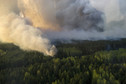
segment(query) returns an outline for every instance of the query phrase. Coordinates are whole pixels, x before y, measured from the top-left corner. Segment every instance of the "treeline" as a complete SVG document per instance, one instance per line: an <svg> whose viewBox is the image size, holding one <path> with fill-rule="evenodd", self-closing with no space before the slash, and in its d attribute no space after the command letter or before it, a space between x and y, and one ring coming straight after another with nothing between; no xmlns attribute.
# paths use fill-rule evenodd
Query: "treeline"
<svg viewBox="0 0 126 84"><path fill-rule="evenodd" d="M56 57L63 58L61 57L65 58L63 57L76 56L89 55L99 51L106 51L104 50L108 51L113 50L118 50L120 48L126 48L126 39L123 39L119 40L107 40L93 41L85 41L87 40L81 41L74 41L73 39L73 41L69 43L65 43L57 42L58 53L57 53Z"/></svg>
<svg viewBox="0 0 126 84"><path fill-rule="evenodd" d="M76 42L68 44L58 44L57 47L59 52L58 53L55 57L49 57L37 52L29 52L20 50L19 48L11 44L0 44L0 84L126 84L126 49L124 49L125 44L121 47L122 43L123 41L118 41L116 42L112 41L107 43L107 41L105 42L93 41L91 42ZM112 48L112 45L115 46L112 50L108 49L107 49L110 44L109 48ZM117 47L117 45L122 48ZM88 53L86 52L89 51Z"/></svg>

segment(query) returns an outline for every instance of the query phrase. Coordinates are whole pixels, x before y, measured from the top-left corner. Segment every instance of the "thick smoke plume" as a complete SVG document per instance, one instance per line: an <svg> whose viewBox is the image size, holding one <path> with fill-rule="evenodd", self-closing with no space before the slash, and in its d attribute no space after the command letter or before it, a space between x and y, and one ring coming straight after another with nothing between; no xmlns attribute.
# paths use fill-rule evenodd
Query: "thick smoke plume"
<svg viewBox="0 0 126 84"><path fill-rule="evenodd" d="M1 10L0 13L1 14L0 17L1 22L0 23L0 41L8 43L14 43L16 45L21 46L19 47L25 50L35 50L41 52L42 52L46 55L48 55L53 56L56 52L55 46L53 46L51 45L49 40L48 39L44 37L44 33L38 28L33 27L30 23L26 18L21 18L23 17L19 16L19 9L15 9L18 7L16 2L18 1L14 0L11 0L12 1L10 4L10 0L2 0L1 2L0 0L0 7L1 5L0 10Z"/></svg>
<svg viewBox="0 0 126 84"><path fill-rule="evenodd" d="M28 50L33 50L37 51L42 52L46 55L48 55L52 56L56 53L56 49L54 45L52 45L50 41L52 41L58 39L63 40L61 39L72 40L72 39L79 40L92 40L106 39L125 38L126 36L126 13L125 11L126 7L125 5L126 1L124 0L0 0L0 21L1 19L0 26L0 41L3 42L8 43L12 43L19 46L21 49Z"/></svg>

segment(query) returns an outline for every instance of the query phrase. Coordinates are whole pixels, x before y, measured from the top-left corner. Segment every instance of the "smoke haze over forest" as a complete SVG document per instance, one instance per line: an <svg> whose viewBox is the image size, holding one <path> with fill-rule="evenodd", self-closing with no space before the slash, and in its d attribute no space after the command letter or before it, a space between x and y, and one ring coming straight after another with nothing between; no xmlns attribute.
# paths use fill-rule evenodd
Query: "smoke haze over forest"
<svg viewBox="0 0 126 84"><path fill-rule="evenodd" d="M57 51L56 47L52 44L51 43L52 40L60 39L60 40L64 39L69 40L75 39L73 40L88 40L97 39L95 40L107 39L126 38L126 10L125 12L126 6L126 1L124 0L0 0L0 21L1 19L0 26L0 41L6 43L12 43L18 46L22 49L27 50L33 50L41 52L47 55L54 56Z"/></svg>

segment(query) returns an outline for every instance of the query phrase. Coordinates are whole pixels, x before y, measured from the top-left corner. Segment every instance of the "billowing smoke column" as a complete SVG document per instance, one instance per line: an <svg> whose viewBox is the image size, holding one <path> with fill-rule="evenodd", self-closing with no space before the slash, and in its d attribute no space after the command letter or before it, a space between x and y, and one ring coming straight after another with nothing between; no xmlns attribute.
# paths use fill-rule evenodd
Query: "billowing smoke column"
<svg viewBox="0 0 126 84"><path fill-rule="evenodd" d="M21 46L19 47L25 50L33 50L37 51L42 52L46 55L48 55L52 56L56 53L56 49L55 46L51 45L49 40L46 38L45 37L43 32L38 28L33 27L27 18L23 18L19 15L20 11L18 8L17 1L15 0L1 0L0 3L0 21L1 19L0 26L0 41L7 43L14 43L16 45Z"/></svg>
<svg viewBox="0 0 126 84"><path fill-rule="evenodd" d="M50 41L58 39L62 40L63 39L72 40L70 39L81 40L90 40L94 39L98 40L101 39L105 39L112 38L110 39L121 38L125 38L126 36L126 13L125 11L126 7L125 5L126 1L124 0L0 0L0 21L1 19L0 26L0 41L3 42L8 43L12 43L19 46L21 49L28 50L33 50L38 51L51 56L55 55L56 51L57 51L54 45L53 44L52 46Z"/></svg>

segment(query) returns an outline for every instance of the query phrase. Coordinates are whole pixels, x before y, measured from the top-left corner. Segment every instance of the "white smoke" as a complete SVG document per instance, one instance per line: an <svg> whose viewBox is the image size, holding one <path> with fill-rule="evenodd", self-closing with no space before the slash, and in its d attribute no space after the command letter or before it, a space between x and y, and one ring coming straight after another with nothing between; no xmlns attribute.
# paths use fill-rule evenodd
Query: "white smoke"
<svg viewBox="0 0 126 84"><path fill-rule="evenodd" d="M20 17L15 11L16 4L15 6L13 3L17 1L16 0L12 0L12 4L11 4L9 0L7 1L2 1L4 0L0 1L0 5L3 7L0 7L0 9L3 11L0 11L1 15L0 13L0 21L1 19L0 26L0 41L8 43L14 43L16 45L21 46L19 47L25 50L35 50L41 52L42 52L46 55L48 55L53 56L56 52L55 46L53 46L51 45L49 40L48 39L44 37L44 34L40 29L36 28L29 24L28 20L25 18ZM16 10L18 10L17 8Z"/></svg>
<svg viewBox="0 0 126 84"><path fill-rule="evenodd" d="M58 39L62 40L63 39L70 40L74 39L75 40L90 40L111 39L122 38L126 38L126 13L125 11L126 7L125 5L126 1L124 0L0 0L0 21L1 19L0 26L0 41L3 42L8 43L12 43L19 46L21 49L28 50L33 50L37 51L42 52L46 55L48 55L52 56L56 53L56 49L55 46L51 45L50 41Z"/></svg>

